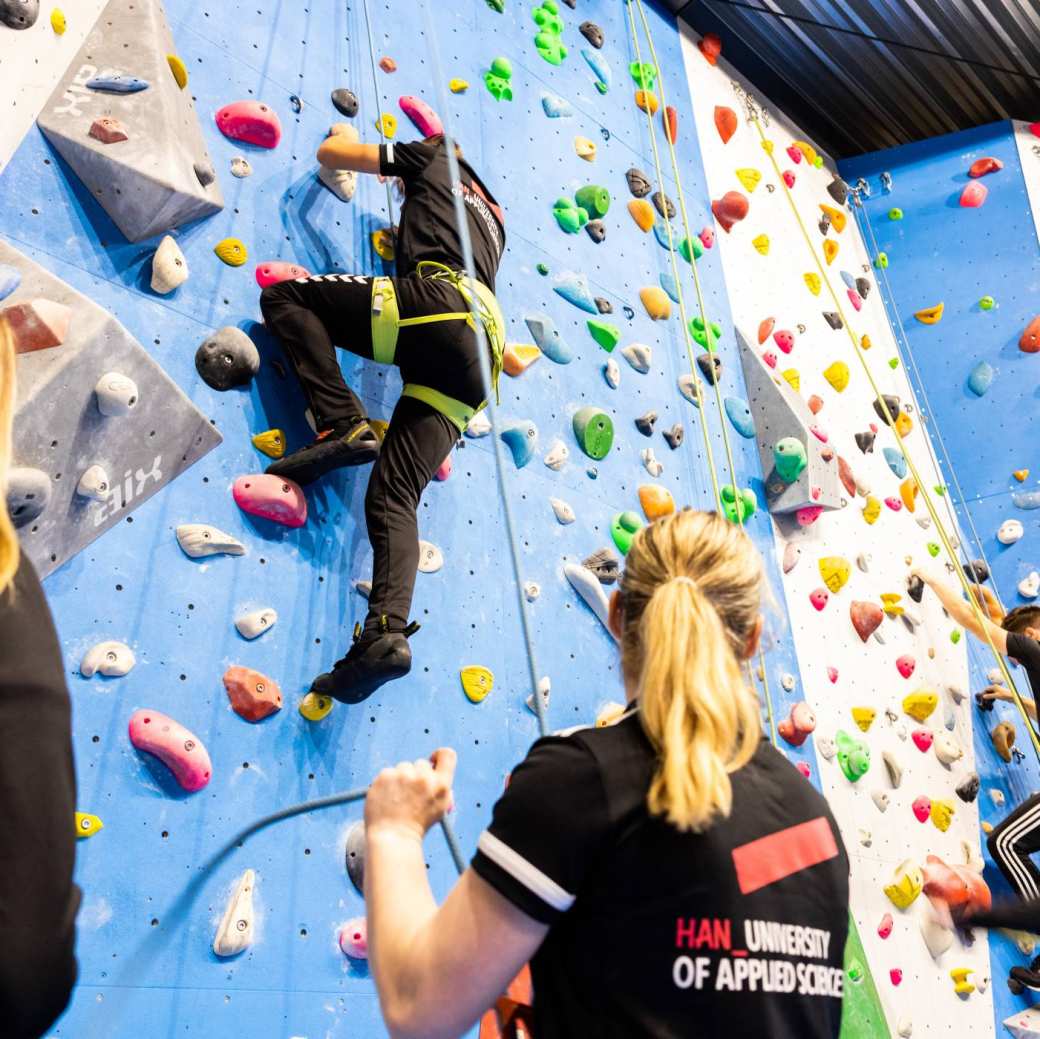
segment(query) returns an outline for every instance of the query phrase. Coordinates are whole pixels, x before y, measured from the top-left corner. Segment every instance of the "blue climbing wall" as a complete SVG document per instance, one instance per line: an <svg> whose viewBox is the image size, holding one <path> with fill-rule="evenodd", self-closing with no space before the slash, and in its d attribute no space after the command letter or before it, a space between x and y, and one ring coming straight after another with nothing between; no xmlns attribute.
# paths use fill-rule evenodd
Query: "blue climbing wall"
<svg viewBox="0 0 1040 1039"><path fill-rule="evenodd" d="M1035 513L1014 508L1011 494L1036 489L1040 466L1035 417L1040 386L1040 360L1019 350L1018 339L1039 308L1040 252L1018 148L1010 123L999 123L843 162L841 172L851 184L864 176L872 192L857 214L867 244L887 253L891 265L878 280L920 404L961 529L965 559L986 558L1002 600L1008 608L1026 601L1016 592L1019 580L1040 565L1040 524ZM1040 769L1015 706L1001 703L992 714L975 714L975 753L983 790L979 799L981 819L995 825L1015 804L1040 786ZM990 934L997 1022L1027 1004L1024 997L1013 997L1002 983L1009 967L1028 960L1006 937ZM1002 161L1004 168L983 178L989 194L982 208L964 208L958 203L972 162L987 155ZM1014 722L1025 759L1008 767L994 752L988 733L1001 719ZM974 692L987 685L986 673L996 665L989 648L972 639L969 651ZM997 373L988 392L980 398L967 386L968 375L980 361L987 361ZM1008 517L1022 521L1026 535L1014 545L1004 546L996 539L997 528ZM986 878L997 898L1011 896L1008 886L987 855ZM937 325L920 324L912 315L941 301L946 305ZM1029 696L1029 683L1021 669L1012 672L1020 691ZM879 175L885 170L892 174L892 191L883 191ZM987 312L978 305L983 295L993 296L997 305ZM1019 483L1011 474L1014 469L1031 469L1027 482ZM992 790L1001 790L1007 802L1002 808L994 802ZM888 215L893 206L902 209L905 218L893 221Z"/></svg>
<svg viewBox="0 0 1040 1039"><path fill-rule="evenodd" d="M543 586L531 610L539 672L552 678L552 727L591 721L602 702L623 699L612 642L562 576L562 564L608 544L611 515L638 506L642 447L653 446L677 503L714 507L699 421L706 420L723 484L721 429L712 393L703 417L678 394L675 379L689 369L677 318L654 325L642 310L637 291L668 269L668 253L629 219L624 171L634 164L653 176L649 133L626 68L633 56L624 4L584 0L576 12L561 4L570 56L556 69L535 51L529 5L510 0L503 15L477 0L437 6L432 17L444 66L435 65L421 8L408 0L370 0L376 54L393 56L399 69L373 85L362 5L273 0L168 0L167 13L226 198L224 213L176 234L192 274L168 299L148 290L153 241L130 246L34 128L0 179L0 235L115 314L219 428L225 443L46 581L60 633L73 701L80 809L101 816L105 829L79 846L78 879L85 893L79 933L80 982L57 1036L375 1036L383 1034L374 987L364 966L346 961L335 944L338 925L364 911L342 868L344 833L359 811L332 811L300 818L256 837L205 883L200 899L182 919L164 912L201 862L238 827L288 803L363 785L380 767L448 743L460 751L456 825L465 852L471 851L508 773L536 736L519 615L490 440L465 440L449 481L431 486L420 509L420 534L445 552L444 570L417 578L413 674L356 708L339 707L317 725L296 712L310 679L340 656L365 608L352 583L369 576L371 557L362 520L365 472L342 473L309 490L309 524L295 532L241 515L230 497L231 481L267 463L249 444L253 433L281 426L294 447L308 437L301 396L278 369L279 350L260 326L253 263L278 257L318 271L379 272L368 235L387 221L383 186L364 178L352 203L339 202L315 178L314 153L335 113L329 90L348 85L362 98L356 125L369 142L379 110L397 112L403 139L411 134L396 97L416 93L438 108L438 83L465 77L470 91L449 99L455 133L507 212L508 247L498 286L512 341L529 341L523 315L541 309L552 315L577 354L568 368L543 359L518 380L503 379L502 419L533 419L540 431L539 453L527 469L506 471L525 578ZM165 711L192 729L209 747L215 776L204 792L185 797L162 767L129 746L126 721L139 706ZM552 292L552 277L566 269L586 273L594 293L610 299L623 339L653 346L653 369L642 376L625 365L617 392L601 376L605 356L586 332L585 315ZM712 222L674 21L647 8L671 103L677 107L682 177L694 230ZM196 346L213 328L234 324L256 337L264 362L252 387L219 395L202 384L192 364ZM209 947L232 882L247 866L257 870L258 940L238 961L219 961ZM279 112L285 135L273 153L236 144L218 134L211 114L231 100L260 98ZM220 678L231 663L257 668L280 682L286 707L254 726L232 714ZM613 195L605 243L561 233L551 214L552 201L588 182L605 184ZM618 429L614 449L592 478L571 434L572 413L587 402L606 408ZM727 392L743 394L717 249L700 262L709 317L722 323ZM248 555L193 561L182 555L172 531L183 522L210 522L242 539ZM76 668L85 648L109 637L128 641L138 666L124 679L81 679ZM375 417L388 417L400 387L396 374L343 355L344 369ZM598 94L576 26L585 18L603 27L613 86ZM245 608L270 605L280 613L276 628L252 644L238 637L231 620ZM493 669L496 689L477 707L463 697L457 671L473 662ZM482 86L482 73L498 53L513 62L513 102L496 102ZM777 712L787 714L778 675L799 672L790 648L776 646L766 671ZM436 832L426 845L431 878L438 895L451 885L454 868ZM731 432L739 483L761 488L755 451ZM236 270L221 265L211 247L229 234L246 242L251 262ZM770 520L760 512L749 525L777 583ZM571 462L558 474L539 461L557 435L571 447ZM549 120L539 102L543 90L570 100L573 118ZM661 414L653 440L644 440L632 420L652 407ZM578 520L565 528L555 522L548 497L569 500ZM687 428L684 446L673 453L659 433L679 420ZM574 154L576 134L596 140L599 156L589 165ZM245 154L255 169L249 180L230 177L230 159Z"/></svg>

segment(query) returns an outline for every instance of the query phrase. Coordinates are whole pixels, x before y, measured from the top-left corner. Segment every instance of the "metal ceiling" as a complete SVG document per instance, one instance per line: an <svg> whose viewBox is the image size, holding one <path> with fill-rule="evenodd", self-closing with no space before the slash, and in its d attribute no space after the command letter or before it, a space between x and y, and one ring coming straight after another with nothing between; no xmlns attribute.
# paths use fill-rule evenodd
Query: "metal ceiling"
<svg viewBox="0 0 1040 1039"><path fill-rule="evenodd" d="M1040 0L690 0L665 0L666 4L698 32L714 31L723 39L723 55L834 156L839 158L902 144L1006 118L1040 120ZM923 53L911 47L940 52L944 57ZM951 60L947 55L970 60L976 65Z"/></svg>

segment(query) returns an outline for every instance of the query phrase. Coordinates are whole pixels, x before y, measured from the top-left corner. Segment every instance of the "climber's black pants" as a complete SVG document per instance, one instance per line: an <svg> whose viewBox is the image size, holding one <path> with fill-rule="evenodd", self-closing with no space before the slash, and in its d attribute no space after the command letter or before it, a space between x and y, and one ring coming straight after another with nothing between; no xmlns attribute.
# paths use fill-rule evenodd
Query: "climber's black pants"
<svg viewBox="0 0 1040 1039"><path fill-rule="evenodd" d="M988 837L987 844L991 856L1014 890L1026 901L1040 898L1040 871L1029 856L1040 850L1040 794L1034 794L1020 804L998 824Z"/></svg>
<svg viewBox="0 0 1040 1039"><path fill-rule="evenodd" d="M397 403L379 455L371 473L365 503L366 518L374 559L366 633L376 631L381 614L387 614L391 630L401 630L408 622L418 562L417 508L423 492L461 433L457 425L421 400L403 396ZM372 360L372 278L333 274L280 283L262 290L261 307L267 328L279 338L297 376L319 432L366 415L365 406L345 382L336 354L335 346ZM457 320L400 328L395 359L405 383L429 387L475 408L485 400L476 337L464 321ZM446 281L411 276L393 279L401 317L470 310L457 289Z"/></svg>

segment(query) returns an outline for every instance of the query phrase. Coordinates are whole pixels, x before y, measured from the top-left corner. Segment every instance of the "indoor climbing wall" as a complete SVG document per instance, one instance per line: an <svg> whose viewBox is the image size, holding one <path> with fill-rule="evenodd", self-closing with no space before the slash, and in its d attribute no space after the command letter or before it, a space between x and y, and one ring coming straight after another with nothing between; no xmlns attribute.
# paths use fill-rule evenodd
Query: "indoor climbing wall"
<svg viewBox="0 0 1040 1039"><path fill-rule="evenodd" d="M261 327L254 269L279 259L316 271L383 272L371 235L388 225L385 187L364 177L346 202L317 179L314 152L340 114L329 99L336 88L355 92L360 139L374 143L381 111L397 116L397 140L417 137L397 99L414 94L442 113L507 214L508 248L497 285L512 344L543 343L545 355L514 350L518 377L503 377L500 424L538 437L528 465L503 455L524 580L540 587L528 597L539 674L551 678L550 726L591 722L606 703L622 699L612 641L564 572L597 603L581 561L624 540L625 529L670 502L714 508L717 484L736 484L743 507L765 501L757 447L721 421L706 346L715 336L725 396L745 394L675 22L645 8L664 82L641 81L673 109L679 165L705 306L697 304L687 259L677 258L689 319L699 321L693 374L682 336L666 228L651 191L679 203L661 118L636 107L630 10L607 0L560 4L562 32L536 42L530 4L466 1L424 14L405 0L368 0L374 49L369 50L365 5L170 0L142 33L127 35L135 0L112 0L95 24L69 3L66 31L84 46L52 52L51 86L32 101L50 136L31 128L0 180L0 238L115 318L224 439L222 443L49 576L45 586L60 632L73 703L80 811L88 814L78 855L80 984L56 1035L249 1034L258 1038L383 1035L375 994L365 963L343 957L337 941L342 924L365 911L344 870L346 836L360 809L309 814L257 836L202 882L200 899L181 916L167 911L203 861L240 827L287 804L361 786L382 766L449 743L460 751L455 828L469 855L508 772L537 735L528 671L490 436L466 436L454 454L452 475L429 488L420 511L420 535L440 551L444 565L417 578L413 673L365 703L312 721L297 710L311 679L341 656L366 603L355 587L370 576L371 558L363 523L364 471L343 472L307 490L307 523L296 529L244 514L232 500L232 483L269 463L250 438L277 429L291 449L311 436L280 350ZM137 711L166 713L208 751L208 767L184 774L190 793L155 758L132 747L127 729ZM273 149L224 137L214 117L228 103L257 101L278 117L282 135ZM781 717L804 694L793 650L777 632L758 679ZM233 959L214 955L214 936L247 868L255 907L249 947ZM374 417L387 418L401 386L396 374L343 354L344 369ZM281 698L281 710L254 724L233 712L222 679L236 665L263 673L267 708ZM196 349L222 329L213 358L229 343L246 384L221 392L196 369ZM129 208L118 173L98 184L81 145L86 146L138 189L152 172L171 211ZM141 148L157 93L187 129L172 142L156 127L155 148ZM762 506L745 521L779 584L770 517ZM459 671L473 664L492 670L495 687L479 705L464 696ZM442 895L455 873L438 833L427 843L431 879ZM606 425L589 407L610 417L614 444L603 458L584 433ZM69 408L86 405L92 386L69 386ZM220 198L223 210L183 208L183 199ZM75 125L53 130L55 110L72 107ZM808 745L792 754L820 778ZM0 26L0 54L22 37ZM641 62L650 61L644 27L637 23ZM154 226L140 223L160 214L172 247ZM96 459L75 455L75 480ZM17 457L18 465L48 468L48 459ZM590 229L564 230L592 210ZM105 55L125 38L118 67ZM651 126L666 175L657 175ZM687 236L676 216L672 244Z"/></svg>
<svg viewBox="0 0 1040 1039"><path fill-rule="evenodd" d="M948 499L956 509L967 559L982 559L993 573L993 587L1007 609L1037 600L1040 565L1040 530L1033 507L1040 501L1040 455L1034 430L1040 372L1037 355L1021 348L1027 329L1039 313L1040 245L1036 231L1040 198L1040 127L1000 123L910 146L874 154L842 165L850 184L863 177L870 193L857 214L873 257L883 252L889 260L881 286L940 465ZM974 708L976 761L982 788L978 802L984 827L997 824L1011 808L1039 787L1037 761L1016 706L1002 702L986 714ZM1033 958L1032 940L992 936L994 992L998 1022L1021 1012L1030 1001L1010 994L1002 982L1009 968ZM996 663L988 646L969 639L972 693L984 688ZM1007 763L995 752L990 734L1002 722L1016 726L1018 755ZM998 899L1011 896L1008 886L987 856L986 878ZM1023 670L1010 671L1022 695L1033 695ZM931 324L920 320L935 305L942 304L941 320Z"/></svg>
<svg viewBox="0 0 1040 1039"><path fill-rule="evenodd" d="M922 495L930 495L949 534L954 533L934 485L941 482L888 321L870 251L860 237L832 163L721 58L693 35L682 40L709 189L722 213L738 217L718 239L736 327L746 340L748 357L775 381L771 392L765 379L749 402L759 433L793 642L801 667L800 706L784 721L784 738L802 739L851 852L853 913L880 1004L877 1020L860 1020L855 1035L991 1035L993 1006L986 936L978 931L973 945L937 922L928 898L920 895L921 867L930 892L942 869L929 855L957 869L979 864L979 811L971 778L975 768L965 635L952 625L933 596L916 602L907 581L911 565L942 564L942 547ZM839 509L788 509L790 450L777 436L791 437L812 458L822 456L838 475ZM898 397L898 426L923 483L918 494L892 430L874 405L878 392ZM814 476L809 499L827 505L827 487ZM850 976L845 991L856 994L857 982Z"/></svg>

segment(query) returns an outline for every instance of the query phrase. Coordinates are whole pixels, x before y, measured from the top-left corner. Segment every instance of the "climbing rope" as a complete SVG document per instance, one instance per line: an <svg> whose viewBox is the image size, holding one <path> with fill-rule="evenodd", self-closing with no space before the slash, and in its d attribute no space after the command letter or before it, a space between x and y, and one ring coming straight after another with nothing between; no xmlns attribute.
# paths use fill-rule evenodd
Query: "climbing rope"
<svg viewBox="0 0 1040 1039"><path fill-rule="evenodd" d="M961 585L973 616L995 659L1016 706L1029 732L1034 750L1040 760L1040 737L1030 721L1019 693L1012 679L1005 659L997 650L986 626L987 620L983 615L936 508L901 435L889 408L883 405L881 410L898 446ZM827 274L791 193L784 180L775 156L757 115L750 110L748 120L755 128L808 248L822 281L826 286L835 308L876 399L883 402L883 396L857 337L848 320L841 302Z"/></svg>
<svg viewBox="0 0 1040 1039"><path fill-rule="evenodd" d="M376 123L380 136L381 144L386 144L386 139L382 116L383 110L383 98L379 86L371 17L369 9L368 0L361 0L364 10L373 85L377 109L379 116ZM390 180L386 179L385 183L388 217L391 238L396 241L394 215Z"/></svg>

